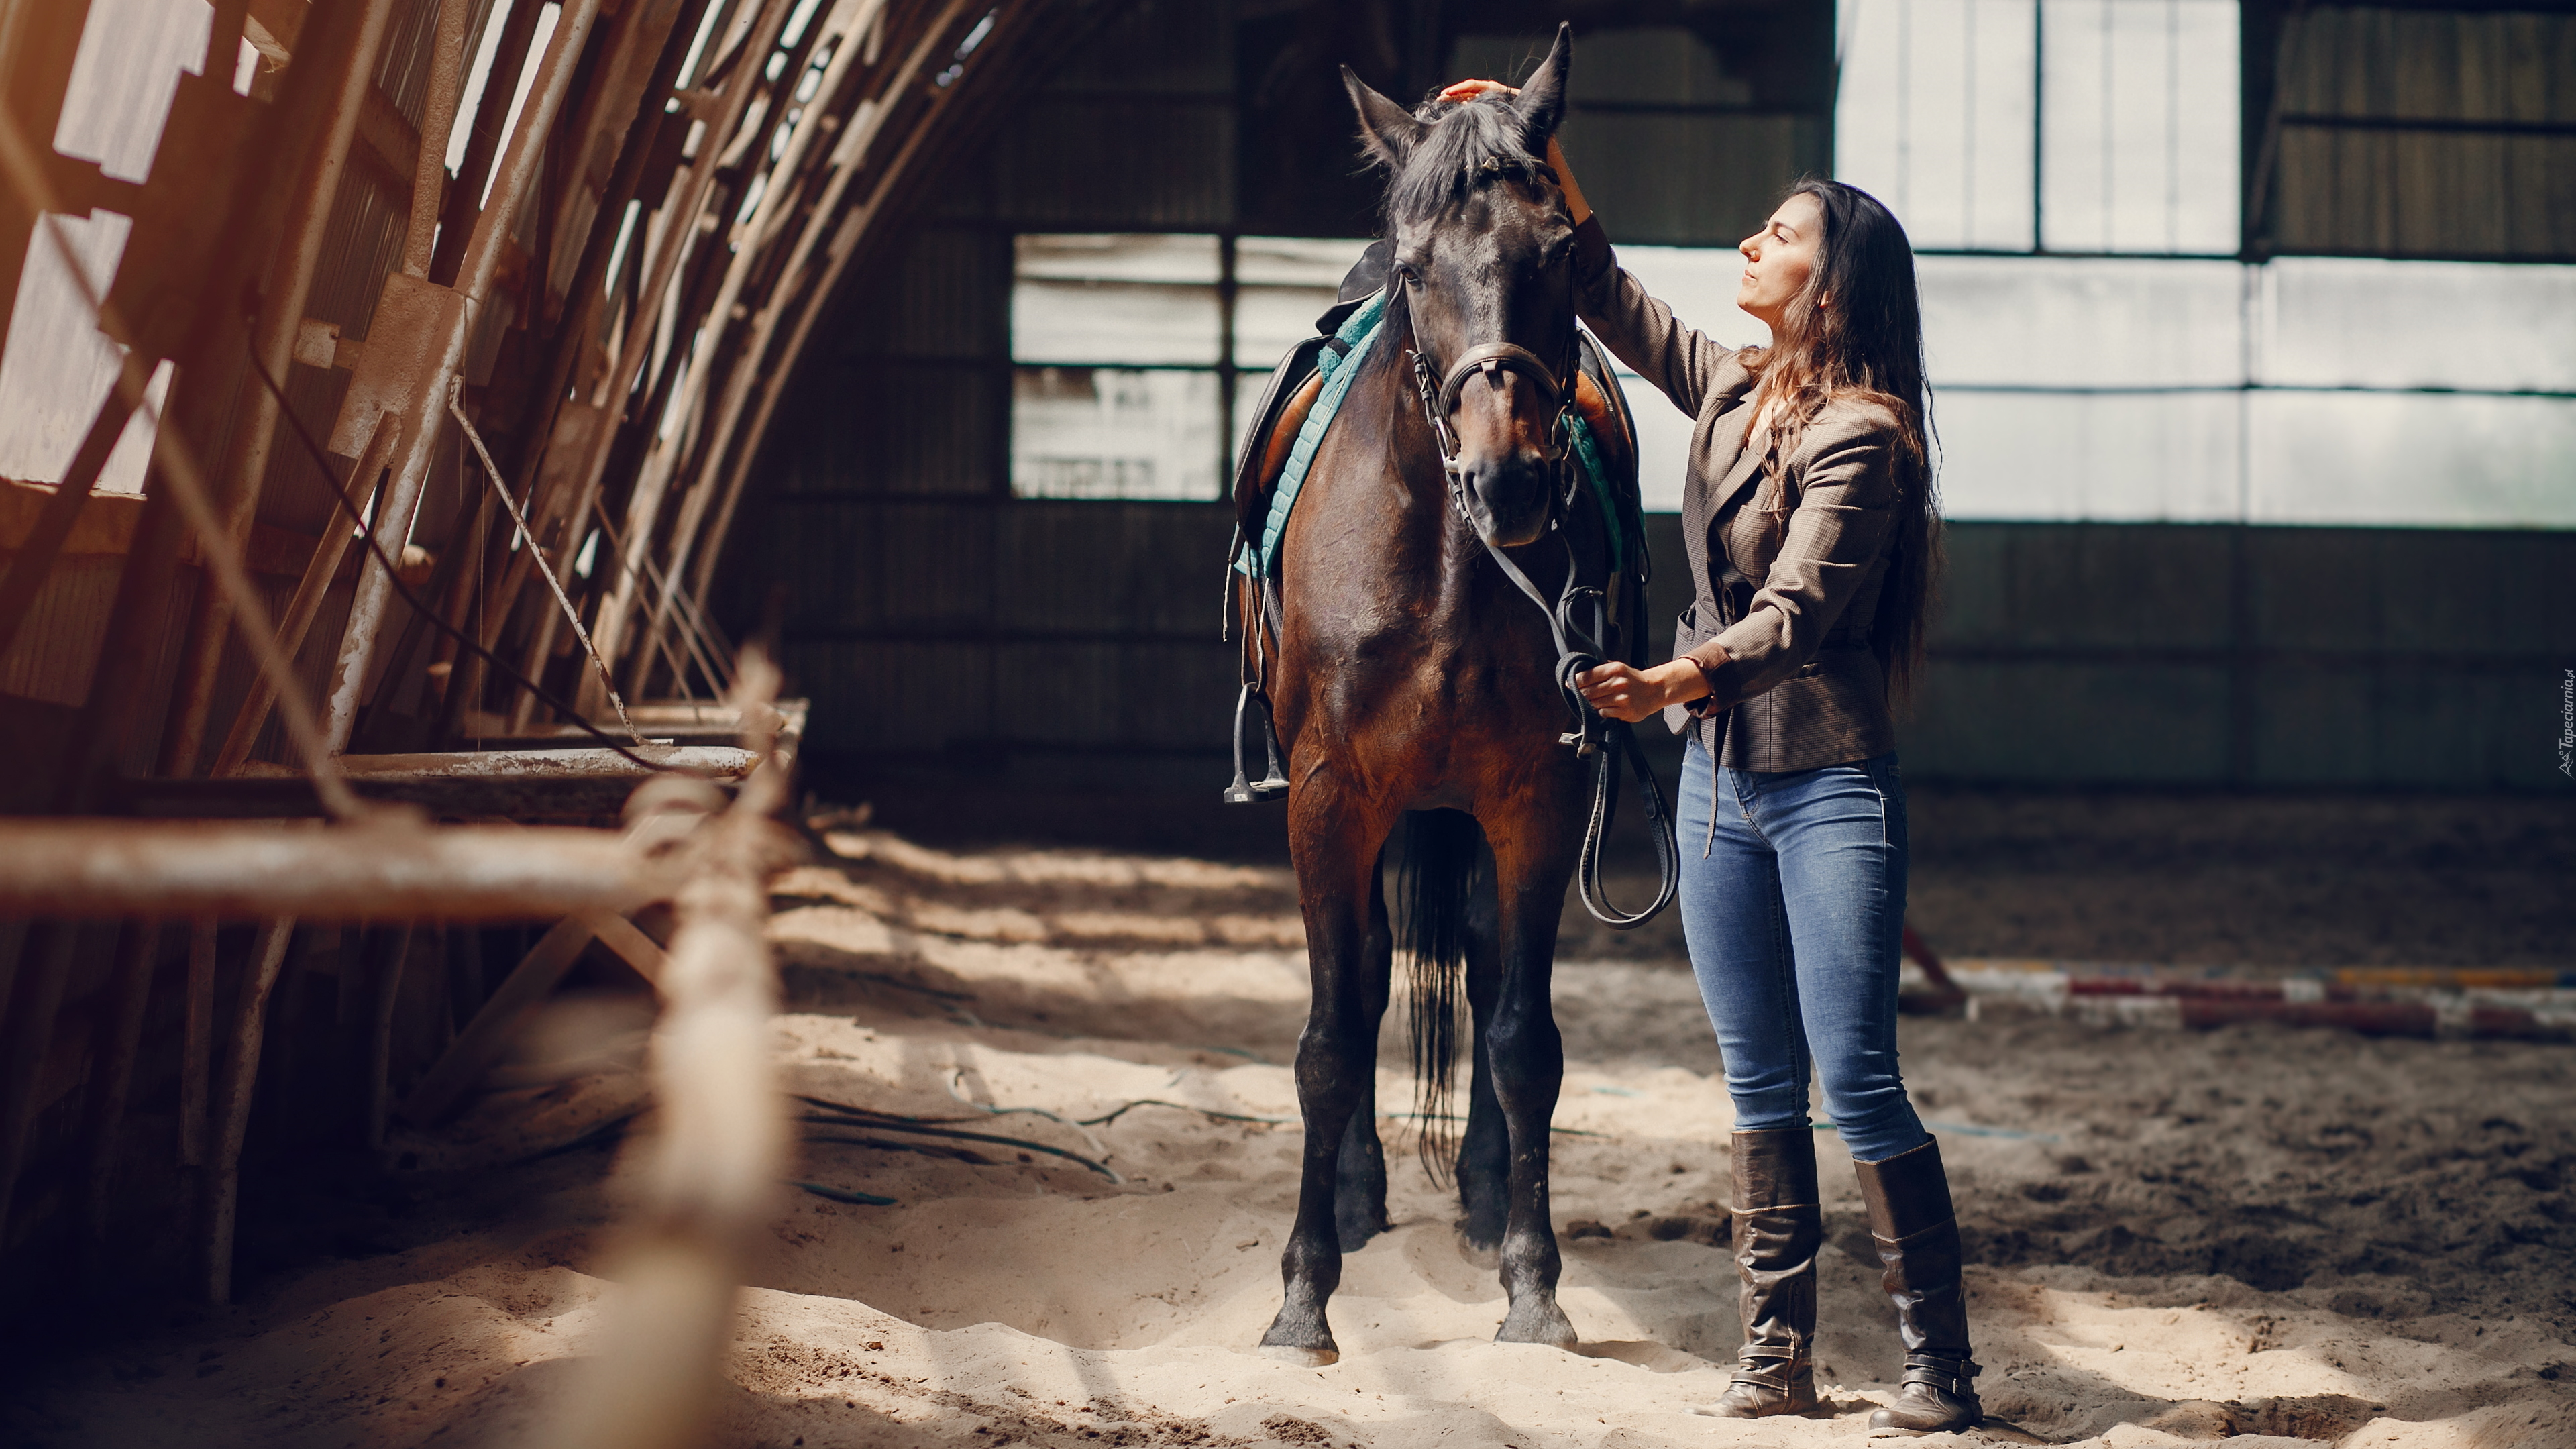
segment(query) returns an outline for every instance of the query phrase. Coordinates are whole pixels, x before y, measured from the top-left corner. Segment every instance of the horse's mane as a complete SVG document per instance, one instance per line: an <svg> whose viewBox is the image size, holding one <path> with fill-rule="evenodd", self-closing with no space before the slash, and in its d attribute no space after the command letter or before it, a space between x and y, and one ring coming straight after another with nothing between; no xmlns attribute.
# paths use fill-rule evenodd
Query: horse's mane
<svg viewBox="0 0 2576 1449"><path fill-rule="evenodd" d="M1502 177L1553 182L1543 158L1529 150L1524 120L1506 98L1484 97L1464 104L1431 100L1413 114L1428 127L1403 158L1394 158L1374 136L1365 137L1372 159L1392 173L1385 199L1385 216L1390 225L1431 220Z"/></svg>

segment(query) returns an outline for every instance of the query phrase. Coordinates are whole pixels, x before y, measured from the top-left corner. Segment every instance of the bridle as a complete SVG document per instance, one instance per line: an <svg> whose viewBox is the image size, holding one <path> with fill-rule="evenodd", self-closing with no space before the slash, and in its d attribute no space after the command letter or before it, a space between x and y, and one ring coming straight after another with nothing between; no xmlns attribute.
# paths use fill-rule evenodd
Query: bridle
<svg viewBox="0 0 2576 1449"><path fill-rule="evenodd" d="M1414 383L1440 459L1452 507L1502 571L1546 616L1557 656L1554 677L1575 726L1558 737L1581 757L1598 756L1594 792L1578 864L1578 894L1593 917L1614 929L1633 929L1659 913L1678 892L1679 855L1659 783L1645 761L1629 723L1605 718L1583 697L1576 678L1603 663L1610 652L1611 619L1606 589L1584 586L1572 536L1563 527L1585 478L1575 447L1581 341L1570 326L1566 365L1557 370L1530 349L1508 342L1477 343L1458 355L1434 386L1435 367L1424 351L1410 306L1411 283L1400 275L1388 280L1404 307ZM1496 389L1507 370L1530 383L1553 409L1546 458L1559 475L1549 493L1547 530L1559 538L1566 551L1565 581L1553 605L1523 569L1475 527L1458 458L1460 444L1450 421L1469 379L1480 374ZM1621 914L1607 902L1599 878L1602 843L1615 816L1615 757L1624 751L1630 760L1660 862L1659 892L1650 906L1634 914ZM1567 315L1575 311L1569 274Z"/></svg>
<svg viewBox="0 0 2576 1449"><path fill-rule="evenodd" d="M1488 342L1468 348L1434 384L1435 367L1422 349L1411 315L1409 285L1401 279L1389 279L1405 302L1406 331L1413 336L1411 372L1426 420L1432 431L1454 509L1473 526L1458 458L1460 443L1450 422L1469 379L1482 374L1497 389L1503 372L1512 372L1531 384L1552 409L1546 458L1561 471L1561 486L1552 492L1549 530L1557 531L1581 481L1578 466L1572 463L1579 342L1570 342L1563 368L1554 368L1530 349L1508 342ZM1569 281L1568 314L1572 315L1573 303Z"/></svg>

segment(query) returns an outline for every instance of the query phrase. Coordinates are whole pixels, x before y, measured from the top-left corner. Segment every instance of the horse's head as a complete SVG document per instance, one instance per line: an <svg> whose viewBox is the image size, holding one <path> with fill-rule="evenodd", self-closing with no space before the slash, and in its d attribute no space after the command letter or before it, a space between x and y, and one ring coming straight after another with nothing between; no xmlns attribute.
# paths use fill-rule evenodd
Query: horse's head
<svg viewBox="0 0 2576 1449"><path fill-rule="evenodd" d="M1573 229L1544 152L1561 118L1570 56L1569 27L1562 26L1548 58L1512 98L1492 94L1463 104L1434 101L1412 114L1343 70L1369 152L1391 174L1385 212L1396 246L1393 273L1410 313L1415 348L1430 370L1434 410L1454 433L1454 461L1462 501L1479 536L1494 546L1526 545L1545 533L1563 444L1556 432L1564 390L1573 384L1575 333L1571 275Z"/></svg>

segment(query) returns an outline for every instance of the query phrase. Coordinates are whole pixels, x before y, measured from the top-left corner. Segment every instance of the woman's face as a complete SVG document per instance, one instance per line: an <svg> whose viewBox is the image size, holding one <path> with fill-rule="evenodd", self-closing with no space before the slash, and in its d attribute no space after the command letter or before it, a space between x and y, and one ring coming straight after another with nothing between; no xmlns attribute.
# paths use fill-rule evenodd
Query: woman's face
<svg viewBox="0 0 2576 1449"><path fill-rule="evenodd" d="M1821 204L1812 194L1800 192L1785 200L1759 231L1738 245L1746 263L1737 299L1739 307L1772 328L1776 335L1787 306L1805 289L1820 260L1824 218Z"/></svg>

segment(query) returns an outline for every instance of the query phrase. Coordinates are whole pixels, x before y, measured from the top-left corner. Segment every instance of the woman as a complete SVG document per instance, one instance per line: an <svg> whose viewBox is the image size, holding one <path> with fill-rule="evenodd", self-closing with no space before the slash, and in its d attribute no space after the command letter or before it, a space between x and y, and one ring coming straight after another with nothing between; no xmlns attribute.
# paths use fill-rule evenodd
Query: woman
<svg viewBox="0 0 2576 1449"><path fill-rule="evenodd" d="M1852 1156L1906 1353L1898 1400L1872 1414L1871 1427L1925 1434L1980 1422L1961 1283L1960 1241L1938 1148L1912 1111L1898 1069L1895 1023L1906 884L1906 825L1889 699L1917 674L1937 545L1937 509L1924 439L1925 382L1912 252L1900 225L1874 197L1836 182L1802 181L1741 250L1747 262L1737 304L1771 328L1772 346L1731 350L1684 326L1619 266L1554 141L1547 152L1575 225L1575 285L1579 315L1609 349L1696 420L1683 502L1695 601L1681 619L1673 660L1648 669L1613 662L1579 677L1585 696L1606 716L1635 722L1661 710L1676 732L1689 731L1678 821L1693 841L1679 895L1693 967L1722 1048L1737 1124L1732 1145L1735 1244L1745 1337L1740 1370L1710 1412L1735 1418L1814 1410L1815 1255L1823 1239L1807 1084L1811 1055L1835 1126ZM1443 92L1452 101L1507 87L1472 80Z"/></svg>

